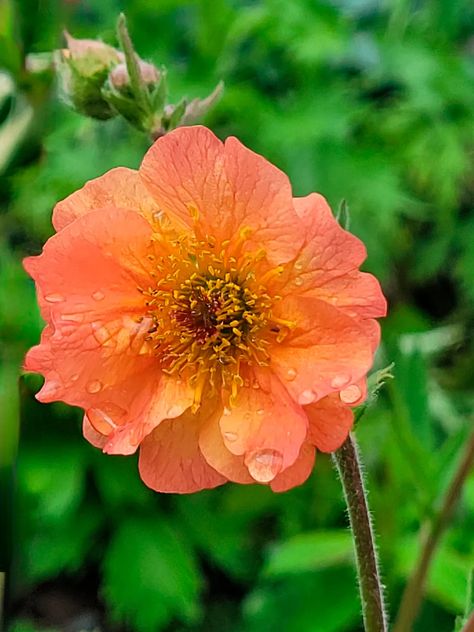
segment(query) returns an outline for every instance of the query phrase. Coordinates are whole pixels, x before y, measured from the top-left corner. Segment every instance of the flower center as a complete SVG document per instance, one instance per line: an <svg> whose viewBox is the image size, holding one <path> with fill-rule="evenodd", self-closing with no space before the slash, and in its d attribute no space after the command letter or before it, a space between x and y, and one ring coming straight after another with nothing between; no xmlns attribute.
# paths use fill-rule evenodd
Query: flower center
<svg viewBox="0 0 474 632"><path fill-rule="evenodd" d="M164 372L187 379L195 389L195 407L199 406L204 389L209 387L212 392L221 388L228 392L230 404L244 382L241 376L242 366L266 366L269 362L268 347L273 338L279 340L286 334L285 324L277 324L272 316L272 306L279 297L271 297L262 281L270 276L267 272L259 281L256 277L255 269L263 253L226 254L226 243L218 253L212 239L191 242L188 238L180 238L166 244L168 253L156 258L156 287L142 290L153 322L148 338L155 350ZM279 274L279 269L269 273Z"/></svg>

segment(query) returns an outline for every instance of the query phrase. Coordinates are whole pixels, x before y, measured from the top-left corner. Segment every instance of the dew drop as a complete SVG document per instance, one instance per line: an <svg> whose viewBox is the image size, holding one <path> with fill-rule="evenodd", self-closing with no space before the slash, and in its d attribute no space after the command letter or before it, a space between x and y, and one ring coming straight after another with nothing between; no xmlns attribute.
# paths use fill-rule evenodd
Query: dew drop
<svg viewBox="0 0 474 632"><path fill-rule="evenodd" d="M97 408L91 408L86 411L86 415L88 420L95 430L101 434L106 436L112 433L117 426L109 414L102 410Z"/></svg>
<svg viewBox="0 0 474 632"><path fill-rule="evenodd" d="M301 287L302 286L304 282L302 278L300 277L296 277L294 281L294 283L297 287Z"/></svg>
<svg viewBox="0 0 474 632"><path fill-rule="evenodd" d="M346 374L341 374L341 375L334 377L331 381L331 387L336 388L342 388L347 385L350 381L352 377Z"/></svg>
<svg viewBox="0 0 474 632"><path fill-rule="evenodd" d="M298 399L299 404L304 405L310 404L311 403L315 401L316 397L316 393L313 391L308 389L308 390L303 391L300 395Z"/></svg>
<svg viewBox="0 0 474 632"><path fill-rule="evenodd" d="M97 380L93 380L86 385L86 389L90 394L94 394L99 392L102 388L102 386L103 386L101 382Z"/></svg>
<svg viewBox="0 0 474 632"><path fill-rule="evenodd" d="M297 261L294 266L295 270L301 271L302 270L304 266L302 262L301 261Z"/></svg>
<svg viewBox="0 0 474 632"><path fill-rule="evenodd" d="M75 373L77 374L72 374L70 379L71 379L72 382L76 382L79 378L79 374Z"/></svg>
<svg viewBox="0 0 474 632"><path fill-rule="evenodd" d="M286 378L288 381L292 381L296 378L297 374L296 370L292 368L289 368L287 372Z"/></svg>
<svg viewBox="0 0 474 632"><path fill-rule="evenodd" d="M180 415L182 411L182 406L176 404L174 405L173 405L167 409L166 414L168 418L174 418Z"/></svg>
<svg viewBox="0 0 474 632"><path fill-rule="evenodd" d="M359 386L353 384L340 392L340 398L344 403L349 404L353 404L359 400L362 394L362 392Z"/></svg>
<svg viewBox="0 0 474 632"><path fill-rule="evenodd" d="M83 321L83 314L77 313L72 313L68 314L61 314L60 318L64 321L69 322L78 322L78 323Z"/></svg>
<svg viewBox="0 0 474 632"><path fill-rule="evenodd" d="M100 301L104 299L105 298L105 294L101 291L98 290L92 294L92 298L97 301Z"/></svg>
<svg viewBox="0 0 474 632"><path fill-rule="evenodd" d="M264 409L258 409L256 412L257 415L262 416L264 415L265 411Z"/></svg>
<svg viewBox="0 0 474 632"><path fill-rule="evenodd" d="M260 387L259 382L256 380L254 380L252 384L252 388L256 390L258 390Z"/></svg>
<svg viewBox="0 0 474 632"><path fill-rule="evenodd" d="M238 437L238 436L236 433L232 432L224 432L223 435L224 439L229 442L232 443L236 441Z"/></svg>
<svg viewBox="0 0 474 632"><path fill-rule="evenodd" d="M232 411L231 410L230 408L226 407L224 407L223 414L226 416L230 416Z"/></svg>
<svg viewBox="0 0 474 632"><path fill-rule="evenodd" d="M46 301L52 303L57 303L62 302L66 299L60 294L52 293L53 294L46 295L45 298Z"/></svg>
<svg viewBox="0 0 474 632"><path fill-rule="evenodd" d="M270 449L267 449L255 452L246 457L245 462L251 476L258 482L265 483L272 481L280 471L283 463L283 456L280 452Z"/></svg>

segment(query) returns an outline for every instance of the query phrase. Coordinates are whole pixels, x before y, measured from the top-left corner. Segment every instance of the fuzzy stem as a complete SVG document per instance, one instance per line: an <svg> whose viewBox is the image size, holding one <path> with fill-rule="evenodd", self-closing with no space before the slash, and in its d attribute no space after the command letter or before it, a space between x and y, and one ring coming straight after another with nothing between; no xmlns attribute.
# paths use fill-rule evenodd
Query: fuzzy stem
<svg viewBox="0 0 474 632"><path fill-rule="evenodd" d="M341 481L348 510L350 525L353 537L363 616L365 632L387 632L387 620L384 607L383 588L380 580L377 555L375 545L373 532L357 445L355 438L351 433L339 450L335 452L333 456Z"/></svg>
<svg viewBox="0 0 474 632"><path fill-rule="evenodd" d="M415 620L423 597L424 587L429 568L435 551L443 533L447 526L455 504L461 492L464 482L474 464L474 431L468 442L463 456L451 482L440 504L440 508L429 526L422 529L422 549L417 563L403 594L399 612L392 632L411 632Z"/></svg>
<svg viewBox="0 0 474 632"><path fill-rule="evenodd" d="M470 616L466 623L462 629L461 632L474 632L474 611L473 611Z"/></svg>

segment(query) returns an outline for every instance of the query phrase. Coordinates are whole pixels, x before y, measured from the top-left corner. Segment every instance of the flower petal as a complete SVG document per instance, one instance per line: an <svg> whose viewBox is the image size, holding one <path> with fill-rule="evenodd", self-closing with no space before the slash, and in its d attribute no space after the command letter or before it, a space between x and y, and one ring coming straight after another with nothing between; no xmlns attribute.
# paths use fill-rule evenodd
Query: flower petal
<svg viewBox="0 0 474 632"><path fill-rule="evenodd" d="M187 227L202 235L211 235L219 241L231 240L229 251L241 246L243 241L247 240L246 249L265 249L269 260L278 263L290 260L295 256L302 241L302 228L292 204L291 187L287 176L263 158L246 148L236 138L228 138L225 145L209 130L200 126L179 128L156 141L146 155L139 171L148 189L164 212L177 221L181 227Z"/></svg>
<svg viewBox="0 0 474 632"><path fill-rule="evenodd" d="M295 327L280 344L275 344L270 350L273 371L278 375L288 390L301 405L309 404L334 391L338 391L363 377L371 367L373 360L372 341L357 321L323 301L308 297L288 297L278 304L278 312L284 320L293 322Z"/></svg>
<svg viewBox="0 0 474 632"><path fill-rule="evenodd" d="M298 457L294 464L290 466L279 474L271 481L270 486L274 492L283 492L288 490L305 482L310 475L313 469L315 460L316 452L315 448L309 443L305 442L301 447Z"/></svg>
<svg viewBox="0 0 474 632"><path fill-rule="evenodd" d="M283 293L295 295L307 295L322 299L336 306L352 316L371 318L386 316L386 302L377 279L370 274L358 271L358 267L366 259L366 248L359 239L342 228L334 217L324 198L314 193L302 198L293 198L294 206L304 225L305 243L294 263L290 276L284 279L285 286Z"/></svg>
<svg viewBox="0 0 474 632"><path fill-rule="evenodd" d="M199 444L201 452L210 466L231 481L243 484L255 483L255 480L251 477L245 464L243 455L236 455L229 451L225 445L219 424L219 417L215 415L209 415L201 429L199 437Z"/></svg>
<svg viewBox="0 0 474 632"><path fill-rule="evenodd" d="M189 493L205 489L213 488L226 482L226 478L220 474L209 465L200 451L198 442L201 423L200 416L192 414L189 410L182 415L174 419L164 421L149 435L145 438L140 447L139 467L141 477L145 484L156 491L172 493Z"/></svg>
<svg viewBox="0 0 474 632"><path fill-rule="evenodd" d="M338 394L332 394L315 403L304 407L310 422L308 435L308 439L316 448L322 452L332 452L338 449L346 439L352 427L354 418L351 408L343 403Z"/></svg>
<svg viewBox="0 0 474 632"><path fill-rule="evenodd" d="M238 393L233 408L225 410L220 420L220 426L225 444L229 451L236 455L245 455L245 463L252 477L259 482L270 482L279 472L294 464L307 432L307 420L303 409L290 397L278 378L269 372L257 371L249 382L254 386L243 386ZM260 388L254 388L258 383Z"/></svg>
<svg viewBox="0 0 474 632"><path fill-rule="evenodd" d="M36 397L41 401L61 400L85 409L104 435L114 433L116 428L141 415L151 400L160 376L156 361L148 348L146 338L150 324L144 317L146 308L143 296L138 288L149 284L152 279L148 255L152 252L151 227L139 214L114 208L92 212L70 224L48 241L41 256L25 259L25 267L35 280L44 301L49 304L48 325L42 335L41 344L30 350L25 361L25 370L43 373L47 381Z"/></svg>
<svg viewBox="0 0 474 632"><path fill-rule="evenodd" d="M79 217L83 216L93 210L112 206L135 211L143 215L149 222L153 222L154 216L159 210L156 204L147 191L142 182L137 171L123 167L117 167L107 172L103 175L88 182L80 189L70 195L55 206L53 213L53 225L56 231L62 230L66 226Z"/></svg>

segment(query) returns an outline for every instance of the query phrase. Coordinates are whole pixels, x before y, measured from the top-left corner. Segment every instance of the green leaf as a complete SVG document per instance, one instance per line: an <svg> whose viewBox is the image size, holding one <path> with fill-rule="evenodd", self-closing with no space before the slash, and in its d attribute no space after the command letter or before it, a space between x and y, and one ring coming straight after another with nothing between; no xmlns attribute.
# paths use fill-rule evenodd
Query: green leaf
<svg viewBox="0 0 474 632"><path fill-rule="evenodd" d="M147 518L130 518L123 521L114 535L105 556L103 571L103 590L113 619L130 623L139 632L155 632L162 629L175 617L186 623L196 622L200 615L199 595L201 587L201 579L194 555L187 545L160 516L153 515Z"/></svg>
<svg viewBox="0 0 474 632"><path fill-rule="evenodd" d="M352 563L353 557L352 543L350 532L346 530L321 531L299 534L272 547L263 568L263 575L267 577L279 577L290 574L298 573Z"/></svg>
<svg viewBox="0 0 474 632"><path fill-rule="evenodd" d="M255 589L244 601L244 624L242 628L245 632L273 632L277 631L294 632L342 632L350 629L360 616L360 611L355 574L352 569L336 568L290 577L280 581L267 583Z"/></svg>

